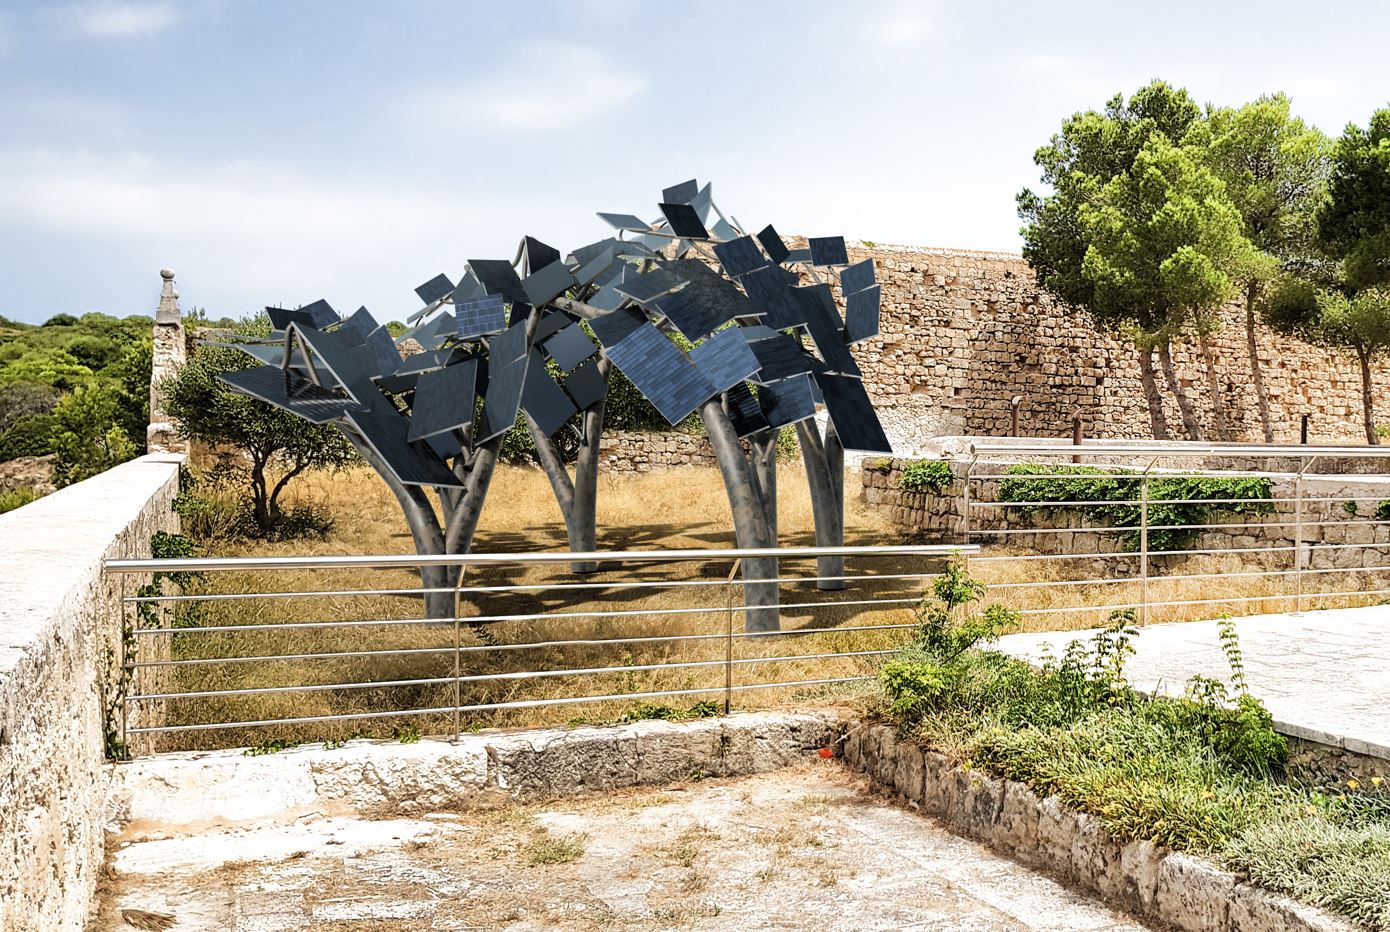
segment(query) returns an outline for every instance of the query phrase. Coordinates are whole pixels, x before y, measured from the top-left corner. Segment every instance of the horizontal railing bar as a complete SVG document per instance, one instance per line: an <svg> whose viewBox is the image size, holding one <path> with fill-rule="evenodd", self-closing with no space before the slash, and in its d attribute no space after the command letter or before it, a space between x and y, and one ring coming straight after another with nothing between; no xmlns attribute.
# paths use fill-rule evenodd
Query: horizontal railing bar
<svg viewBox="0 0 1390 932"><path fill-rule="evenodd" d="M517 565L587 562L709 562L771 558L786 560L810 559L826 556L938 556L969 549L967 545L907 545L903 546L864 546L648 550L626 551L439 554L353 555L109 560L104 563L107 572L121 573L235 571L242 570L404 568L432 566Z"/></svg>
<svg viewBox="0 0 1390 932"><path fill-rule="evenodd" d="M1052 444L1009 444L986 441L970 443L971 453L1020 453L1060 455L1094 455L1139 454L1154 456L1247 456L1258 457L1321 458L1337 456L1357 458L1382 458L1390 456L1390 448L1382 446L1245 444L1219 442L1211 443L1181 442L1181 446L1169 444L1160 445L1141 442L1092 440L1077 444L1059 442Z"/></svg>
<svg viewBox="0 0 1390 932"><path fill-rule="evenodd" d="M1149 608L1161 608L1167 606L1177 606L1289 600L1297 598L1296 593L1286 593L1258 596L1231 596L1222 598L1206 599L1149 601ZM1059 612L1076 611L1086 612L1111 610L1140 607L1141 603L1136 602L1098 606L1062 606L1039 609L1027 609L1017 610L1020 615L1054 614ZM1390 594L1390 588L1370 590L1336 591L1330 592L1303 592L1304 598L1344 598Z"/></svg>
<svg viewBox="0 0 1390 932"><path fill-rule="evenodd" d="M1014 529L988 529L972 528L969 533L973 535L1003 535L1057 533L1131 533L1141 530L1139 525L1114 525L1109 526L1059 527L1041 527ZM1298 522L1285 522L1231 523L1177 524L1148 524L1149 531L1164 530L1193 530L1191 531L1241 529L1264 530L1276 528L1297 528ZM1305 527L1313 522L1304 522Z"/></svg>
<svg viewBox="0 0 1390 932"><path fill-rule="evenodd" d="M1117 499L1113 500L1078 500L1056 501L971 501L971 507L978 508L998 507L1007 508L1074 507L1096 505L1141 505L1145 502L1141 499L1129 500ZM1276 504L1281 502L1296 503L1296 498L1239 498L1217 499L1183 499L1151 498L1147 501L1151 506L1161 504Z"/></svg>
<svg viewBox="0 0 1390 932"><path fill-rule="evenodd" d="M233 631L267 631L305 629L325 629L376 625L389 626L408 624L430 626L453 625L456 621L466 624L491 624L508 622L565 619L637 617L648 616L666 617L680 615L739 612L760 608L737 603L731 606L716 606L689 608L613 610L583 612L548 612L502 615L487 615L452 617L437 619L388 619L271 623L251 625L194 626L170 628L135 628L132 633L143 635L202 633L225 633ZM921 601L920 596L906 599L837 600L821 602L780 602L776 607L780 609L899 604L915 604ZM763 581L755 580L748 583L736 582L732 585L755 585Z"/></svg>
<svg viewBox="0 0 1390 932"><path fill-rule="evenodd" d="M628 589L719 587L742 585L742 579L720 579L649 581L632 583L616 582L575 583L562 580L551 583L507 584L493 586L423 587L392 589L322 590L237 593L215 593L200 595L173 595L131 596L121 599L125 604L148 603L197 602L314 597L340 597L394 595L416 596L445 593L489 593L539 590ZM793 583L837 581L891 580L932 578L940 574L920 573L916 574L868 574L833 576L808 576L782 577L757 581L761 583Z"/></svg>
<svg viewBox="0 0 1390 932"><path fill-rule="evenodd" d="M170 701L174 700L342 690L346 690L477 682L514 681L577 676L703 668L869 656L879 656L897 653L896 649L872 650L748 658L687 661L586 668L571 668L535 671L518 671L490 674L475 674L392 681L372 681L332 684L307 684L292 686L255 687L236 689L129 695L123 701L130 703L142 701Z"/></svg>
<svg viewBox="0 0 1390 932"><path fill-rule="evenodd" d="M568 646L604 646L622 644L691 641L724 641L731 637L735 639L790 637L869 631L914 629L920 626L915 623L907 623L821 628L790 629L766 632L742 632L710 634L644 636L598 639L574 639L489 645L463 645L457 648L451 646L273 655L266 655L138 662L126 665L125 669L229 664L255 662L290 661L435 653L482 653Z"/></svg>
<svg viewBox="0 0 1390 932"><path fill-rule="evenodd" d="M988 562L1112 558L1136 557L1141 556L1140 551L1113 551L1115 552L1087 553L1034 554L988 556L972 556L971 564ZM1292 545L1211 549L1179 550L1149 550L1150 557L1165 556L1221 555L1237 553L1263 553L1290 552L1296 548Z"/></svg>
<svg viewBox="0 0 1390 932"><path fill-rule="evenodd" d="M356 720L475 711L492 711L515 708L527 708L595 702L617 701L683 695L721 694L727 691L738 692L770 688L787 688L860 682L874 678L866 675L859 676L765 683L736 684L731 687L707 687L589 696L487 703L401 711L355 713L226 723L206 723L190 725L133 727L126 730L129 734L216 730L247 727L266 727L332 721Z"/></svg>

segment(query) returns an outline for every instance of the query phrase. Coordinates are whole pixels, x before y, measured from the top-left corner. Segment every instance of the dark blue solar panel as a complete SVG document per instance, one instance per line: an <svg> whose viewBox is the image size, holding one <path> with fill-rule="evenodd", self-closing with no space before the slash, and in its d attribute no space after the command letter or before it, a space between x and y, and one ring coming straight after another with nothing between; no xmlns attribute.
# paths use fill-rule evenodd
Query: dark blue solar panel
<svg viewBox="0 0 1390 932"><path fill-rule="evenodd" d="M688 204L699 192L697 179L691 179L676 185L663 189L661 201L672 204Z"/></svg>
<svg viewBox="0 0 1390 932"><path fill-rule="evenodd" d="M579 410L586 410L606 396L607 387L606 381L600 373L596 360L581 365L568 375L564 382L564 388Z"/></svg>
<svg viewBox="0 0 1390 932"><path fill-rule="evenodd" d="M543 314L530 338L533 345L545 340L574 322L573 318L563 312L557 311L550 311Z"/></svg>
<svg viewBox="0 0 1390 932"><path fill-rule="evenodd" d="M400 375L408 375L412 373L421 373L439 369L449 364L455 357L455 349L443 349L414 354L402 360L395 374Z"/></svg>
<svg viewBox="0 0 1390 932"><path fill-rule="evenodd" d="M764 416L771 427L780 427L813 417L815 413L815 405L811 391L811 376L802 375L759 388L757 397Z"/></svg>
<svg viewBox="0 0 1390 932"><path fill-rule="evenodd" d="M598 352L593 343L578 324L573 324L559 331L544 342L545 351L563 371L569 371Z"/></svg>
<svg viewBox="0 0 1390 932"><path fill-rule="evenodd" d="M320 299L308 305L300 308L299 312L309 315L312 326L321 329L339 322L340 318L326 300Z"/></svg>
<svg viewBox="0 0 1390 932"><path fill-rule="evenodd" d="M752 381L762 385L812 371L811 359L798 341L785 335L778 334L772 337L751 342L750 349L759 363L760 369Z"/></svg>
<svg viewBox="0 0 1390 932"><path fill-rule="evenodd" d="M727 242L716 244L713 249L726 274L736 278L746 273L768 265L769 261L757 247L752 237L744 236Z"/></svg>
<svg viewBox="0 0 1390 932"><path fill-rule="evenodd" d="M399 349L385 327L380 327L369 334L365 342L365 353L369 358L365 366L370 376L375 378L392 374L399 368L401 361Z"/></svg>
<svg viewBox="0 0 1390 932"><path fill-rule="evenodd" d="M788 248L772 225L768 225L757 234L757 238L762 245L765 252L774 263L782 263L787 257L789 252Z"/></svg>
<svg viewBox="0 0 1390 932"><path fill-rule="evenodd" d="M578 284L587 285L599 279L605 272L611 268L616 260L616 255L613 249L609 248L589 258L578 270L575 275Z"/></svg>
<svg viewBox="0 0 1390 932"><path fill-rule="evenodd" d="M722 392L754 375L759 370L759 363L739 328L731 327L716 333L706 341L692 348L690 358L716 391Z"/></svg>
<svg viewBox="0 0 1390 932"><path fill-rule="evenodd" d="M845 326L847 340L852 343L873 337L878 335L880 326L880 286L876 285L849 295L846 301Z"/></svg>
<svg viewBox="0 0 1390 932"><path fill-rule="evenodd" d="M481 299L466 301L457 307L458 326L456 335L459 339L468 340L499 333L505 329L506 321L502 295L489 295Z"/></svg>
<svg viewBox="0 0 1390 932"><path fill-rule="evenodd" d="M438 434L425 438L424 443L427 448L438 457L446 460L460 455L463 451L463 442L461 433L451 431L446 433Z"/></svg>
<svg viewBox="0 0 1390 932"><path fill-rule="evenodd" d="M468 260L468 267L481 283L489 294L500 294L508 304L527 304L527 298L518 276L512 265L505 260Z"/></svg>
<svg viewBox="0 0 1390 932"><path fill-rule="evenodd" d="M316 329L320 329L337 320L336 315L330 320L325 322L323 315L317 315L308 308L294 309L288 309L272 307L265 307L266 312L274 331L282 331L288 328L292 323Z"/></svg>
<svg viewBox="0 0 1390 932"><path fill-rule="evenodd" d="M716 390L683 352L653 325L649 323L641 326L616 345L607 350L607 356L673 426L715 394Z"/></svg>
<svg viewBox="0 0 1390 932"><path fill-rule="evenodd" d="M869 258L845 268L840 275L840 281L842 294L847 296L873 286L876 283L873 258Z"/></svg>
<svg viewBox="0 0 1390 932"><path fill-rule="evenodd" d="M626 231L644 233L650 230L650 224L640 218L630 214L619 214L598 212L597 216L616 229Z"/></svg>
<svg viewBox="0 0 1390 932"><path fill-rule="evenodd" d="M428 449L412 445L407 441L408 421L393 409L383 409L371 411L348 411L347 418L366 442L402 484L458 487L463 485L443 460Z"/></svg>
<svg viewBox="0 0 1390 932"><path fill-rule="evenodd" d="M533 351L525 378L522 405L544 434L549 436L555 433L577 412L577 408L563 390L552 379L547 370L543 359Z"/></svg>
<svg viewBox="0 0 1390 932"><path fill-rule="evenodd" d="M687 204L681 204L661 203L659 207L666 219L673 233L679 237L689 239L707 239L709 235L698 214L694 208Z"/></svg>
<svg viewBox="0 0 1390 932"><path fill-rule="evenodd" d="M471 272L466 271L460 280L459 284L452 295L452 299L455 305L460 305L466 302L480 300L487 295L486 289Z"/></svg>
<svg viewBox="0 0 1390 932"><path fill-rule="evenodd" d="M351 405L349 401L293 373L287 373L278 366L264 365L242 370L231 371L218 375L219 380L241 393L258 399L298 415L314 423L325 423L342 416Z"/></svg>
<svg viewBox="0 0 1390 932"><path fill-rule="evenodd" d="M522 244L522 253L528 274L532 274L561 259L559 251L548 245L530 236L524 236Z"/></svg>
<svg viewBox="0 0 1390 932"><path fill-rule="evenodd" d="M589 297L585 303L592 307L605 311L613 311L628 300L626 296L619 293L612 284L606 284L593 295Z"/></svg>
<svg viewBox="0 0 1390 932"><path fill-rule="evenodd" d="M828 374L817 376L828 414L845 449L863 452L891 454L893 452L861 381L850 377Z"/></svg>
<svg viewBox="0 0 1390 932"><path fill-rule="evenodd" d="M802 263L811 263L811 254L809 248L797 248L790 250L784 262L787 264Z"/></svg>
<svg viewBox="0 0 1390 932"><path fill-rule="evenodd" d="M645 303L674 290L682 284L682 280L664 269L656 269L645 273L628 277L623 281L614 285L617 291L640 303Z"/></svg>
<svg viewBox="0 0 1390 932"><path fill-rule="evenodd" d="M806 326L822 358L831 371L858 376L860 371L845 342L845 337L838 311L828 284L820 284L795 289L796 296L801 302L805 310Z"/></svg>
<svg viewBox="0 0 1390 932"><path fill-rule="evenodd" d="M507 363L490 362L481 422L474 425L474 446L479 445L503 433L515 424L519 412L530 358L525 352L522 344L523 353L520 358Z"/></svg>
<svg viewBox="0 0 1390 932"><path fill-rule="evenodd" d="M304 328L294 325L295 333L302 342L309 347L315 371L323 378L325 374L324 369L360 405L366 407L383 400L371 381L370 361L366 354L361 354L350 333L328 332Z"/></svg>
<svg viewBox="0 0 1390 932"><path fill-rule="evenodd" d="M722 218L717 218L713 226L710 228L713 238L723 241L728 241L736 238L741 235L735 227L727 221Z"/></svg>
<svg viewBox="0 0 1390 932"><path fill-rule="evenodd" d="M745 384L738 384L729 389L727 393L725 407L736 433L740 437L745 437L766 429L769 425L761 410L758 402Z"/></svg>
<svg viewBox="0 0 1390 932"><path fill-rule="evenodd" d="M379 325L367 309L363 306L343 320L339 330L343 332L352 333L359 342L366 342L368 337Z"/></svg>
<svg viewBox="0 0 1390 932"><path fill-rule="evenodd" d="M589 320L590 327L603 346L608 347L614 346L647 322L646 316L635 309L626 308L596 317Z"/></svg>
<svg viewBox="0 0 1390 932"><path fill-rule="evenodd" d="M411 406L412 414L408 439L414 441L449 431L463 428L472 422L475 408L474 399L478 360L471 358L442 369L422 374L418 379Z"/></svg>
<svg viewBox="0 0 1390 932"><path fill-rule="evenodd" d="M528 352L527 321L523 319L516 322L504 332L490 339L488 347L490 367L502 366L524 358Z"/></svg>
<svg viewBox="0 0 1390 932"><path fill-rule="evenodd" d="M450 294L455 290L455 285L447 276L441 273L423 284L414 289L416 293L426 305L434 304Z"/></svg>
<svg viewBox="0 0 1390 932"><path fill-rule="evenodd" d="M794 278L778 267L768 266L743 275L740 280L755 308L763 313L763 323L779 331L805 323L805 309L795 295L793 286Z"/></svg>
<svg viewBox="0 0 1390 932"><path fill-rule="evenodd" d="M457 327L457 321L453 314L448 311L442 311L402 336L402 341L408 337L414 340L424 348L430 350L439 348L447 338L456 337Z"/></svg>
<svg viewBox="0 0 1390 932"><path fill-rule="evenodd" d="M563 262L559 258L527 277L522 283L529 303L534 306L542 306L565 292L575 284L575 279Z"/></svg>
<svg viewBox="0 0 1390 932"><path fill-rule="evenodd" d="M696 290L687 287L675 293L666 295L653 302L652 308L671 322L683 336L692 341L701 339L728 321L730 317L717 307L712 307L700 301Z"/></svg>
<svg viewBox="0 0 1390 932"><path fill-rule="evenodd" d="M808 244L812 264L817 266L844 265L848 264L846 245L843 236L834 237L808 238Z"/></svg>
<svg viewBox="0 0 1390 932"><path fill-rule="evenodd" d="M612 251L620 244L619 240L613 237L609 237L599 241L578 247L571 252L570 257L571 263L580 267L585 266L604 253Z"/></svg>

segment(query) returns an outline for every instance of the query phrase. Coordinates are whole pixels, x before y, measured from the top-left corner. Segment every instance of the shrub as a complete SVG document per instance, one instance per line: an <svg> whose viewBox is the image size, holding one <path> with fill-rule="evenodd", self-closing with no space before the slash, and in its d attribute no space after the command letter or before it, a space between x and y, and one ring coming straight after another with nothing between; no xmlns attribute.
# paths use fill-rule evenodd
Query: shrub
<svg viewBox="0 0 1390 932"><path fill-rule="evenodd" d="M912 492L925 492L935 495L940 495L950 485L954 478L949 460L935 460L915 461L905 466L899 481L900 488Z"/></svg>
<svg viewBox="0 0 1390 932"><path fill-rule="evenodd" d="M48 413L36 413L20 416L9 429L0 434L0 461L24 457L47 456L55 451L54 437L59 425L58 419L53 415Z"/></svg>
<svg viewBox="0 0 1390 932"><path fill-rule="evenodd" d="M0 493L0 514L14 510L36 500L40 497L36 490L27 486Z"/></svg>
<svg viewBox="0 0 1390 932"><path fill-rule="evenodd" d="M1129 472L1107 470L1094 466L1047 464L1017 464L1009 468L1000 483L1000 501L1025 504L1016 513L1029 516L1045 509L1026 506L1031 503L1087 502L1074 507L1089 519L1113 527L1138 528L1141 520L1142 478ZM1260 515L1272 513L1271 479L1254 477L1212 478L1181 475L1166 475L1149 479L1148 542L1152 550L1181 549L1200 531L1186 526L1206 524L1214 514ZM1140 543L1138 531L1126 535L1124 546L1134 550Z"/></svg>

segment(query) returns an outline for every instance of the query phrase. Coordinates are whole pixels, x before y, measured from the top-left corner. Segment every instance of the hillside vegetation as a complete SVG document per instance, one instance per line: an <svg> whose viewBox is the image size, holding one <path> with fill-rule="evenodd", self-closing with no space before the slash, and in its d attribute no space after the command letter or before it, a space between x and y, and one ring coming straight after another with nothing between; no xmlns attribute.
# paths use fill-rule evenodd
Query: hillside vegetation
<svg viewBox="0 0 1390 932"><path fill-rule="evenodd" d="M146 316L119 318L93 312L79 317L59 313L40 326L0 319L0 463L23 458L50 457L52 485L60 487L84 479L143 452L148 414L152 319ZM45 483L34 483L33 470L24 470L24 480L0 480L0 508L18 506L43 491Z"/></svg>

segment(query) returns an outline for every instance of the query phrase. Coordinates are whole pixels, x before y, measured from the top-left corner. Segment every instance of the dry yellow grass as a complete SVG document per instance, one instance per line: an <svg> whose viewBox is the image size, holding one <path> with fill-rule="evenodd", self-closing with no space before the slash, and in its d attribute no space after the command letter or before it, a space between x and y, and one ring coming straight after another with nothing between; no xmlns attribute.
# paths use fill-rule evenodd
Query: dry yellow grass
<svg viewBox="0 0 1390 932"><path fill-rule="evenodd" d="M193 624L267 626L254 632L184 632L173 636L172 654L178 660L391 651L362 656L185 665L169 676L148 668L139 672L134 691L196 692L393 681L405 685L185 698L163 704L170 724L250 721L567 699L577 696L710 688L714 693L649 700L683 708L700 699L721 703L730 613L740 594L725 587L729 562L609 565L593 576L573 577L565 566L470 568L466 588L517 584L535 589L465 593L464 616L544 615L548 617L473 625L421 624L419 596L342 595L200 602ZM811 583L789 582L782 588L784 630L817 630L805 636L733 639L736 660L890 649L910 637L910 630L846 630L911 622L911 609L942 561L919 558L852 558L846 568L850 576L920 575L910 579L854 578L842 592L818 592ZM601 476L598 522L600 550L732 547L734 542L723 486L713 469ZM223 541L205 548L211 556L412 553L413 548L395 501L374 473L361 469L311 475L293 484L292 503L313 503L329 509L337 523L328 539L290 542ZM471 728L610 719L635 703L631 699L617 703L566 703L399 718L347 720L180 733L163 736L143 749L226 747L268 740L337 740L359 732L385 735L412 723L424 734ZM974 572L993 587L985 597L1024 610L1023 630L1071 630L1104 622L1104 606L1139 601L1139 584L1131 580L1068 585L1066 561L1009 559L976 562ZM563 551L567 545L561 516L540 471L509 466L498 470L475 544L475 552ZM1290 609L1280 602L1209 602L1205 600L1291 592L1287 577L1229 576L1244 569L1235 558L1193 558L1167 574L1221 573L1208 579L1151 581L1148 600L1201 602L1152 609L1151 622ZM419 587L418 577L407 571L289 571L210 574L199 591L213 593L298 592ZM734 684L848 677L872 673L881 655L737 664ZM794 467L781 471L779 521L783 545L814 544L812 517L803 475ZM859 501L851 476L846 503L847 544L904 544L903 533ZM776 689L735 691L737 707L781 704L823 689ZM705 638L491 650L489 644L693 636ZM619 667L596 674L517 677L518 672ZM814 576L813 562L783 561L783 577ZM367 621L371 624L318 629L286 626L319 621ZM645 671L643 665L671 663L693 665ZM1342 577L1330 585L1351 590L1355 581ZM684 583L679 586L633 587L633 583ZM628 612L620 617L593 617L592 612Z"/></svg>

